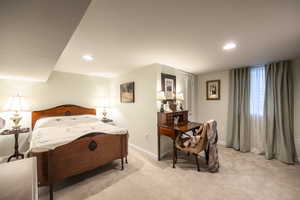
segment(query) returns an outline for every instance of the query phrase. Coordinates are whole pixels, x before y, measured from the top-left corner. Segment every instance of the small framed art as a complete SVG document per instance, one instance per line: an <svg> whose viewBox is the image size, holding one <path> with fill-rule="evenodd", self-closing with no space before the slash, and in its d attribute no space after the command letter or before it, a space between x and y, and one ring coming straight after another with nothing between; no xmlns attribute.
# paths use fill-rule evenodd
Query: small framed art
<svg viewBox="0 0 300 200"><path fill-rule="evenodd" d="M168 74L161 73L161 83L162 91L164 91L167 102L168 100L175 101L176 97L176 76Z"/></svg>
<svg viewBox="0 0 300 200"><path fill-rule="evenodd" d="M206 94L207 100L220 100L220 91L221 89L220 80L209 80L211 81L206 81Z"/></svg>
<svg viewBox="0 0 300 200"><path fill-rule="evenodd" d="M134 103L135 99L134 82L130 82L122 84L120 86L120 99L121 103Z"/></svg>

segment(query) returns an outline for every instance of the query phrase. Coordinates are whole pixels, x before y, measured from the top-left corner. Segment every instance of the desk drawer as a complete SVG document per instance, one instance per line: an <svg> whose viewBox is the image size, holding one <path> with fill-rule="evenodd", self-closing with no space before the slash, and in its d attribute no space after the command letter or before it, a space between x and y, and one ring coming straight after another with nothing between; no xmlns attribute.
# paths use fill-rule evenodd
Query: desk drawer
<svg viewBox="0 0 300 200"><path fill-rule="evenodd" d="M175 131L173 129L160 127L159 130L160 134L163 135L170 137L173 139L175 139L176 135L175 137Z"/></svg>

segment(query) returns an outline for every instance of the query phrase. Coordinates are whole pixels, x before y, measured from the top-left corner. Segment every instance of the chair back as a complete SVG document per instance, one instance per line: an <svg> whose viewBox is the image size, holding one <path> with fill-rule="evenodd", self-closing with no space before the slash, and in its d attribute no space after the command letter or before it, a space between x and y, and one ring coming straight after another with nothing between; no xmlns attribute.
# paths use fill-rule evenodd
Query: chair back
<svg viewBox="0 0 300 200"><path fill-rule="evenodd" d="M205 126L203 126L199 128L196 135L191 137L191 138L189 139L194 141L190 143L196 143L196 145L185 147L184 147L181 145L179 145L179 142L176 142L176 147L181 150L193 153L198 154L204 150L206 149L208 142L207 131L207 127ZM180 140L180 137L177 138Z"/></svg>

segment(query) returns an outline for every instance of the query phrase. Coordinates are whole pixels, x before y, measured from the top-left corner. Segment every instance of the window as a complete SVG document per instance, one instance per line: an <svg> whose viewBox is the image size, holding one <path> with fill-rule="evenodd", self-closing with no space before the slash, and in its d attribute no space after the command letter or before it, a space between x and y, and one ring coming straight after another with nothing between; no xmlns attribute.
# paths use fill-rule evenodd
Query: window
<svg viewBox="0 0 300 200"><path fill-rule="evenodd" d="M251 68L250 77L251 77L250 96L250 112L251 116L262 117L263 117L264 109L265 88L265 68L262 66L259 66Z"/></svg>

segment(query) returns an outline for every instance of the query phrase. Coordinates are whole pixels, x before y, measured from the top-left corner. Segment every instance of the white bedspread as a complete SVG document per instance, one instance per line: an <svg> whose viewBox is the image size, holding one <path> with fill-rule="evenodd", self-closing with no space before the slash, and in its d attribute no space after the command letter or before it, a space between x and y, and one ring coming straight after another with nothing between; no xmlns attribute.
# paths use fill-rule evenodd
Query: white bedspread
<svg viewBox="0 0 300 200"><path fill-rule="evenodd" d="M82 116L59 117L42 119L42 121L38 121L33 131L30 146L30 151L35 152L41 152L50 150L62 145L66 144L80 137L89 133L98 132L109 134L126 134L128 133L127 129L121 128L104 123L99 120L93 116L86 115Z"/></svg>

